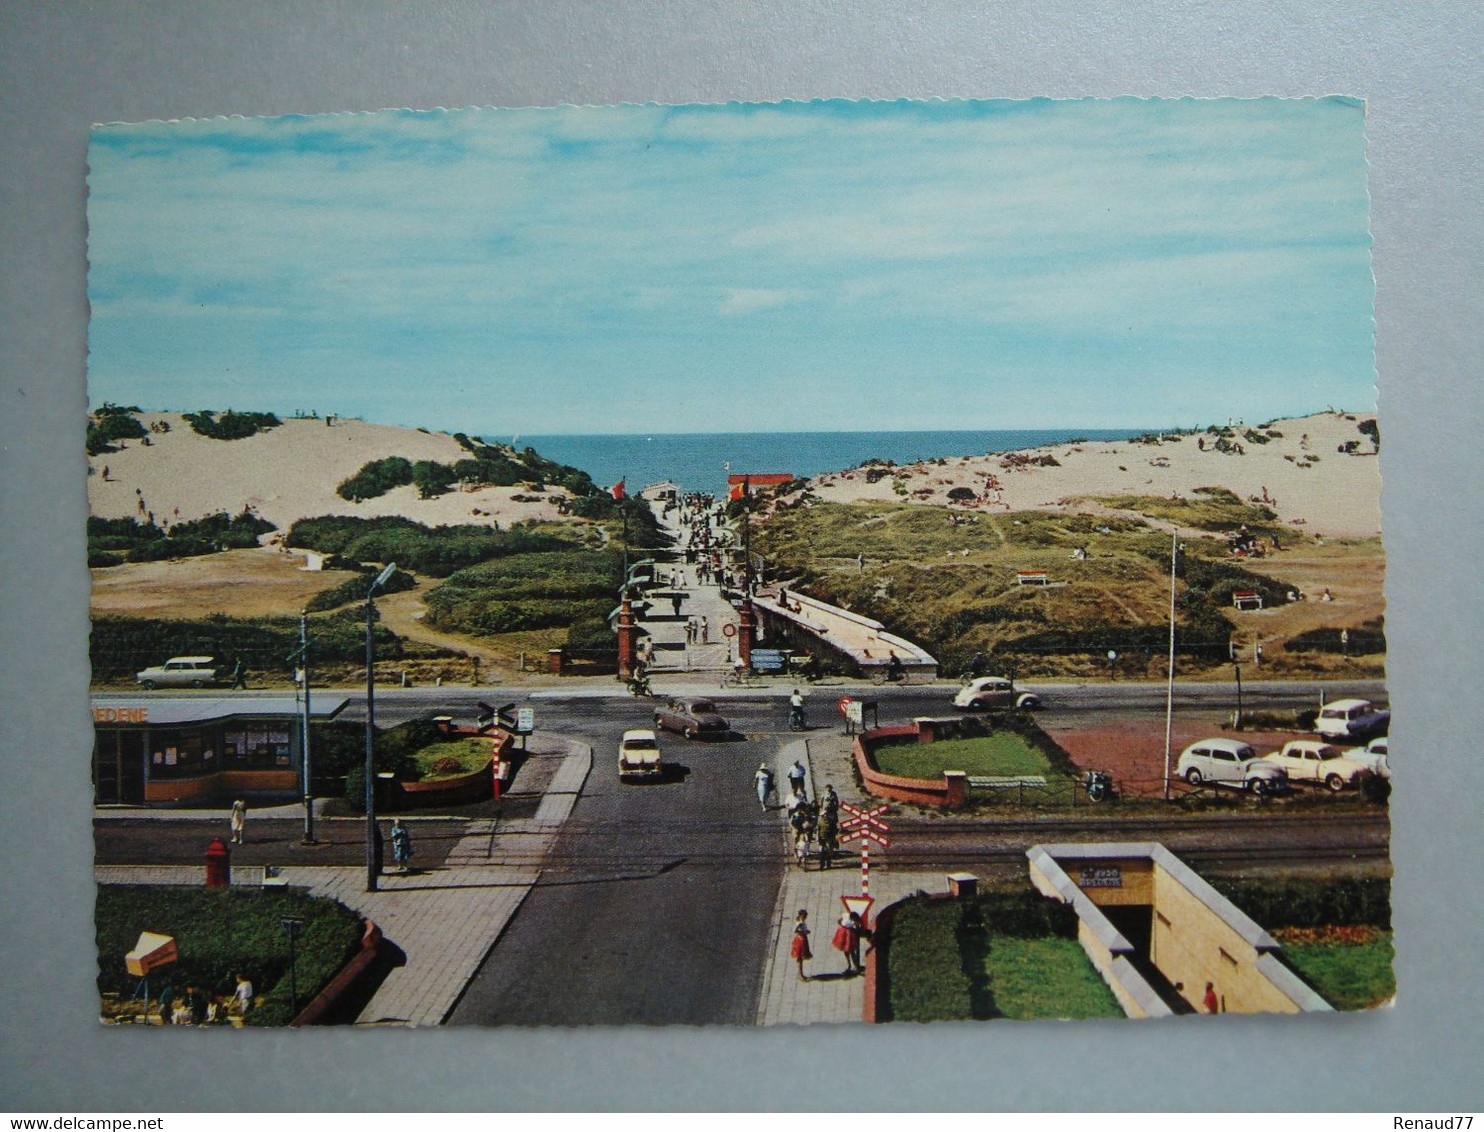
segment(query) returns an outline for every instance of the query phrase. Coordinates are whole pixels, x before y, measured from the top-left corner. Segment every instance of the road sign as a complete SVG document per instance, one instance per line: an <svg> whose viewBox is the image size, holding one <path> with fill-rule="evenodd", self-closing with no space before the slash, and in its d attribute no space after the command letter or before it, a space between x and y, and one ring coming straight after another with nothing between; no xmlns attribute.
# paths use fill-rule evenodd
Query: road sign
<svg viewBox="0 0 1484 1132"><path fill-rule="evenodd" d="M882 833L888 832L891 826L879 817L888 811L888 807L885 803L866 810L848 803L841 803L841 809L851 816L841 822L841 830L867 829Z"/></svg>
<svg viewBox="0 0 1484 1132"><path fill-rule="evenodd" d="M857 896L843 896L839 897L847 912L855 912L860 918L863 924L867 923L869 910L875 902L874 898L865 895Z"/></svg>
<svg viewBox="0 0 1484 1132"><path fill-rule="evenodd" d="M849 708L853 702L853 697L847 695L841 697L838 702L839 710L845 715L849 716Z"/></svg>
<svg viewBox="0 0 1484 1132"><path fill-rule="evenodd" d="M533 708L520 708L517 713L516 728L517 733L523 735L531 734L535 729Z"/></svg>
<svg viewBox="0 0 1484 1132"><path fill-rule="evenodd" d="M863 842L867 840L873 841L883 848L890 848L891 841L887 836L870 829L859 829L847 834L841 839L847 842L855 840L859 840Z"/></svg>

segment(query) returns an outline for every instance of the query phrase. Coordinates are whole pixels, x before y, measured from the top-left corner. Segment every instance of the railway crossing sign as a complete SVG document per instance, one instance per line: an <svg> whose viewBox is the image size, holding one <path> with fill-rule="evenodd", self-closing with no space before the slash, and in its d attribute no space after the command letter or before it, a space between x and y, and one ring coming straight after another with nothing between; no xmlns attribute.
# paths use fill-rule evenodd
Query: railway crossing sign
<svg viewBox="0 0 1484 1132"><path fill-rule="evenodd" d="M840 823L840 828L843 833L850 834L844 840L870 840L885 848L892 844L886 835L891 827L879 817L889 809L885 803L867 810L842 802L841 809L852 815Z"/></svg>
<svg viewBox="0 0 1484 1132"><path fill-rule="evenodd" d="M874 902L874 898L865 895L857 896L850 896L842 895L840 899L847 912L854 912L859 916L863 924L869 924L868 913Z"/></svg>

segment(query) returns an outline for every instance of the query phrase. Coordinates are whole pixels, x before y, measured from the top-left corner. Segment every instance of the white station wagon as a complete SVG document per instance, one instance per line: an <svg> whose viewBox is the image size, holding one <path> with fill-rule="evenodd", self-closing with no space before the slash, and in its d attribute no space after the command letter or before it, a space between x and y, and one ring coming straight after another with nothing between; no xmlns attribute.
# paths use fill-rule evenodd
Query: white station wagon
<svg viewBox="0 0 1484 1132"><path fill-rule="evenodd" d="M1330 702L1319 711L1314 728L1315 732L1329 739L1346 740L1359 740L1385 729L1389 723L1390 710L1376 708L1370 701L1355 699L1343 699Z"/></svg>
<svg viewBox="0 0 1484 1132"><path fill-rule="evenodd" d="M170 658L162 665L147 668L136 674L136 681L148 690L158 687L202 687L213 686L219 683L219 672L215 657L209 656L183 656Z"/></svg>
<svg viewBox="0 0 1484 1132"><path fill-rule="evenodd" d="M1286 786L1286 775L1281 767L1260 757L1254 748L1240 740L1218 737L1199 741L1187 747L1180 755L1175 773L1194 786L1208 783L1234 786L1259 794L1282 791Z"/></svg>

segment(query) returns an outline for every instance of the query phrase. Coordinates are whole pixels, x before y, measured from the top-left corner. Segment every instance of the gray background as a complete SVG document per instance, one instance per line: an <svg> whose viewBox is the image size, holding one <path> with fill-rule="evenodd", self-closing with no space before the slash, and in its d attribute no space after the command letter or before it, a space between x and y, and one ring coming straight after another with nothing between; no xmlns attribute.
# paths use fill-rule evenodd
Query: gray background
<svg viewBox="0 0 1484 1132"><path fill-rule="evenodd" d="M0 1108L43 1110L665 1108L1436 1109L1479 1108L1479 971L1478 536L1481 343L1480 63L1484 8L1475 3L1296 3L1049 0L963 3L530 3L34 2L0 0L0 482L0 673L7 698L0 714L0 900ZM1394 806L1400 998L1393 1010L1329 1019L867 1027L782 1031L706 1030L224 1033L105 1031L95 1025L91 929L83 438L85 405L85 159L89 125L99 121L408 107L843 97L1330 94L1367 97L1373 198L1392 698L1404 766Z"/></svg>

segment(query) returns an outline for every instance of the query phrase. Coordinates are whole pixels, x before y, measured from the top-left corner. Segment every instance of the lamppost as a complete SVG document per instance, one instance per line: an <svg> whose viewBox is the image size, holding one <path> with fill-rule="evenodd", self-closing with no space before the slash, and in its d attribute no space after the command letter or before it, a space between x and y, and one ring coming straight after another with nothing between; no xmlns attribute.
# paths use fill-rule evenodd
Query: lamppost
<svg viewBox="0 0 1484 1132"><path fill-rule="evenodd" d="M308 661L307 610L301 610L300 623L300 644L296 655L297 667L302 683L302 699L301 738L304 816L304 830L302 845L317 845L315 838L312 787L311 721L310 684Z"/></svg>
<svg viewBox="0 0 1484 1132"><path fill-rule="evenodd" d="M365 611L366 691L365 748L364 774L365 846L367 875L366 892L376 892L377 888L379 832L376 825L375 809L374 730L374 645L373 626L375 617L374 596L396 570L395 562L387 565L373 581L367 593Z"/></svg>
<svg viewBox="0 0 1484 1132"><path fill-rule="evenodd" d="M1173 530L1172 537L1170 576L1169 636L1166 719L1164 758L1164 782L1163 797L1167 801L1171 798L1170 775L1175 649L1176 578L1179 549L1178 530Z"/></svg>

